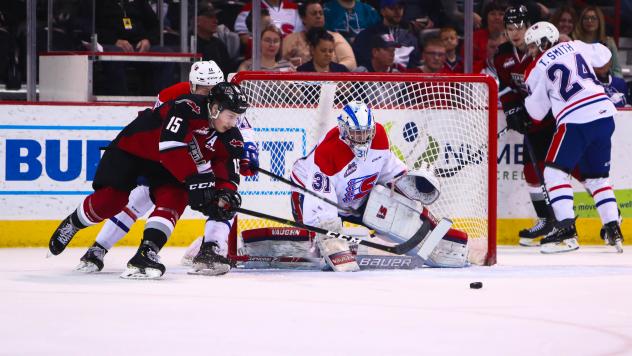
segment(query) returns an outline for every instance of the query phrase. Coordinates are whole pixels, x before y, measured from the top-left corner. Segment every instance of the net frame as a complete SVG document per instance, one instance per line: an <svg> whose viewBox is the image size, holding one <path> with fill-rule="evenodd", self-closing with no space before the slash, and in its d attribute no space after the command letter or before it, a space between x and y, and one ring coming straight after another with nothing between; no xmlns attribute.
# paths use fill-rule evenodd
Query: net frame
<svg viewBox="0 0 632 356"><path fill-rule="evenodd" d="M232 78L232 82L243 85L249 82L259 81L302 82L374 82L395 83L399 82L406 83L427 83L431 85L444 83L448 87L464 84L481 84L487 86L487 93L484 108L487 112L487 246L485 255L482 262L483 265L492 265L496 263L496 245L497 183L496 179L497 171L497 163L496 159L497 145L496 135L497 131L497 112L498 90L496 81L488 75L474 74L432 74L410 73L292 73L267 72L240 72ZM237 225L236 223L229 240L229 257L237 261L248 261L248 256L238 255L236 238L237 232ZM318 109L317 105L309 104L296 106L280 104L267 106L271 108L305 108ZM262 107L260 102L251 103L255 107ZM257 127L256 122L252 126ZM251 98L247 96L250 102Z"/></svg>

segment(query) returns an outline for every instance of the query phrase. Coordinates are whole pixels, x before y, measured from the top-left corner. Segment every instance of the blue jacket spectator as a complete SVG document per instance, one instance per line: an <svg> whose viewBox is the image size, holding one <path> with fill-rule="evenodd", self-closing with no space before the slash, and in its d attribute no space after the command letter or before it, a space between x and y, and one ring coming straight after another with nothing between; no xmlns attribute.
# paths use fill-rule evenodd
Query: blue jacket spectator
<svg viewBox="0 0 632 356"><path fill-rule="evenodd" d="M334 32L339 32L351 45L356 36L363 30L379 23L380 17L375 9L369 5L357 0L331 0L324 4L325 22L325 28Z"/></svg>

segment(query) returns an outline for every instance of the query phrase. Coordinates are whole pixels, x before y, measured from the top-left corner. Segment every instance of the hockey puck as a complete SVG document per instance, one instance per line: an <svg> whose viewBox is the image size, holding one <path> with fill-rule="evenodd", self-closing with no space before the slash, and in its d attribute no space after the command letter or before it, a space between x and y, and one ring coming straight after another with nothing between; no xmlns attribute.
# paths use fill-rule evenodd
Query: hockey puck
<svg viewBox="0 0 632 356"><path fill-rule="evenodd" d="M473 282L471 283L470 284L470 288L473 289L481 289L483 285L482 282Z"/></svg>

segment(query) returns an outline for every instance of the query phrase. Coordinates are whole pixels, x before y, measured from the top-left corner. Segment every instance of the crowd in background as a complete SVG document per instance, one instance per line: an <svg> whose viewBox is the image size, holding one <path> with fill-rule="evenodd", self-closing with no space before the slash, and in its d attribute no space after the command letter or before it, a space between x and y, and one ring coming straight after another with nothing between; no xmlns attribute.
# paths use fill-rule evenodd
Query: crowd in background
<svg viewBox="0 0 632 356"><path fill-rule="evenodd" d="M261 25L261 69L272 71L335 72L393 72L460 73L464 72L463 49L463 0L262 0ZM162 12L164 19L163 45L160 44L159 23L156 0L95 0L95 10L91 1L69 0L55 0L51 50L61 51L92 50L91 33L96 32L100 50L128 52L180 52L180 1L164 0ZM498 46L507 41L503 19L505 9L510 6L527 5L532 23L542 20L550 21L559 28L562 40L581 40L588 43L601 42L613 52L609 76L623 78L614 38L614 7L609 0L474 0L473 72L494 74L493 57ZM197 51L206 60L215 60L225 73L252 69L252 2L202 0L194 7L194 0L189 0L189 14L197 16ZM153 95L161 89L178 81L176 65L167 63L136 63L111 62L99 64L95 74L95 94ZM0 4L0 80L9 89L19 87L25 81L26 31L26 0L3 0ZM37 12L37 51L47 50L46 2L39 1ZM625 26L632 18L632 14L625 15L632 7L632 0L621 0L621 36L632 36L632 26ZM93 25L92 11L97 14Z"/></svg>

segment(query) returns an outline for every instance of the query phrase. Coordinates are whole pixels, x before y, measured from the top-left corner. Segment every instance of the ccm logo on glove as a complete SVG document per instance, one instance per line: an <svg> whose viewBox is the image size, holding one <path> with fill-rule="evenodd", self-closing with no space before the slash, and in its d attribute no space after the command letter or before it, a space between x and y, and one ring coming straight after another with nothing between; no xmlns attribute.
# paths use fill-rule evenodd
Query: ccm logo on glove
<svg viewBox="0 0 632 356"><path fill-rule="evenodd" d="M189 190L201 189L212 188L215 186L215 182L201 182L203 183L198 183L190 184L189 186Z"/></svg>

